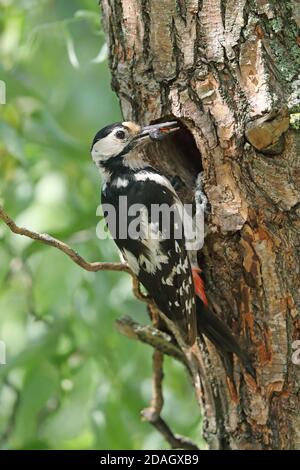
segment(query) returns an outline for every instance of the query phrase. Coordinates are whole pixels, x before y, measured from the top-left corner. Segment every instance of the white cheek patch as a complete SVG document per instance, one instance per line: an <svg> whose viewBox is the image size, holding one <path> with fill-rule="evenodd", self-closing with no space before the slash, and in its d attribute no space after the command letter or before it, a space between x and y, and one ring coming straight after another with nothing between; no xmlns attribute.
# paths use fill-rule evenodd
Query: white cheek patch
<svg viewBox="0 0 300 470"><path fill-rule="evenodd" d="M92 151L92 159L96 162L102 159L106 159L112 156L117 155L122 151L127 144L127 141L125 142L119 139L112 134L109 135L98 141L94 144Z"/></svg>

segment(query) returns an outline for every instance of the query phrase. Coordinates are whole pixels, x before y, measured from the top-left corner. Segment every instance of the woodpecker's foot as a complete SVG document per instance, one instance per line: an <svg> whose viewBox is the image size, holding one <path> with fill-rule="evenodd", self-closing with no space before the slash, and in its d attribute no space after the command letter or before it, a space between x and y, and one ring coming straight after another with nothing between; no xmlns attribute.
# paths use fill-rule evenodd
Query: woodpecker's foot
<svg viewBox="0 0 300 470"><path fill-rule="evenodd" d="M195 186L195 199L196 209L197 211L201 211L206 214L209 214L211 211L211 206L203 190L204 172L200 172L197 176Z"/></svg>

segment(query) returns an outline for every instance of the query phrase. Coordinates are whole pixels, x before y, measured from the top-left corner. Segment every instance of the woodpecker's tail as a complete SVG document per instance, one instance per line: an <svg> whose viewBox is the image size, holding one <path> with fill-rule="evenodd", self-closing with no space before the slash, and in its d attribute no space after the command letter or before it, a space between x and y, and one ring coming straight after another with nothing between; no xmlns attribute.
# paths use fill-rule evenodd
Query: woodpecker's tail
<svg viewBox="0 0 300 470"><path fill-rule="evenodd" d="M233 368L232 353L236 354L247 372L255 379L255 372L248 354L242 349L227 325L222 321L208 308L208 304L204 289L204 284L199 274L199 270L193 269L193 274L196 296L197 327L200 335L203 334L212 342L218 351L222 359L228 376L231 378L233 377Z"/></svg>

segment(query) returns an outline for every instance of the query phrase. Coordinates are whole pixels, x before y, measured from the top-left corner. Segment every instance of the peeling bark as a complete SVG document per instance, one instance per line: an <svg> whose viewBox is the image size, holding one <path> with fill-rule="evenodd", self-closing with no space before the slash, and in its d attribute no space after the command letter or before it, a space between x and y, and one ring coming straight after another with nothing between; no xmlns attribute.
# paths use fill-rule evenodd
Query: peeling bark
<svg viewBox="0 0 300 470"><path fill-rule="evenodd" d="M293 343L300 336L300 221L300 174L299 133L289 127L289 114L299 112L299 40L296 22L299 26L299 1L274 2L266 0L102 0L103 18L109 44L113 87L119 96L124 118L146 123L175 116L186 128L177 139L164 143L165 160L161 161L154 144L147 155L149 159L169 177L179 175L185 185L180 195L184 201L192 198L191 187L200 168L205 171L205 189L213 211L209 219L209 231L203 251L203 268L210 300L216 312L232 329L247 349L252 352L257 376L256 386L235 363L235 378L238 394L237 404L230 399L225 374L217 354L208 342L195 353L198 359L192 373L197 397L205 413L205 436L211 448L248 449L300 449L299 391L300 366L292 363Z"/></svg>

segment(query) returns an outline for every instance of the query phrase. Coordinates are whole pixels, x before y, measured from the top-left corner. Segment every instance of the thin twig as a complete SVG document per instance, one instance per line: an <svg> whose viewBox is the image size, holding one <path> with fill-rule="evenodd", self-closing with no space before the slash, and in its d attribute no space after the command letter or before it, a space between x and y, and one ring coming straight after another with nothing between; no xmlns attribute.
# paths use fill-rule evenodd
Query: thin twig
<svg viewBox="0 0 300 470"><path fill-rule="evenodd" d="M164 402L163 395L162 383L164 375L163 372L163 354L156 349L153 354L153 379L152 400L149 408L144 409L141 413L144 419L154 426L163 436L169 444L172 449L199 450L199 448L189 439L184 436L178 435L173 433L167 423L162 419L161 414Z"/></svg>
<svg viewBox="0 0 300 470"><path fill-rule="evenodd" d="M97 262L88 262L67 244L47 234L41 234L22 227L17 226L15 222L8 215L0 205L0 217L13 233L27 237L58 249L64 253L78 265L84 269L91 272L95 272L103 270L117 271L126 272L132 275L132 272L127 264L123 263Z"/></svg>
<svg viewBox="0 0 300 470"><path fill-rule="evenodd" d="M163 368L163 355L160 351L156 349L153 353L152 359L153 363L153 368L152 391L152 397L150 407L143 410L142 414L145 419L153 424L160 416L163 406L164 402L162 386L162 382L164 377Z"/></svg>
<svg viewBox="0 0 300 470"><path fill-rule="evenodd" d="M135 275L132 275L132 289L133 293L137 299L143 302L147 303L151 302L151 298L146 294L143 293L140 288L140 283L138 279Z"/></svg>

